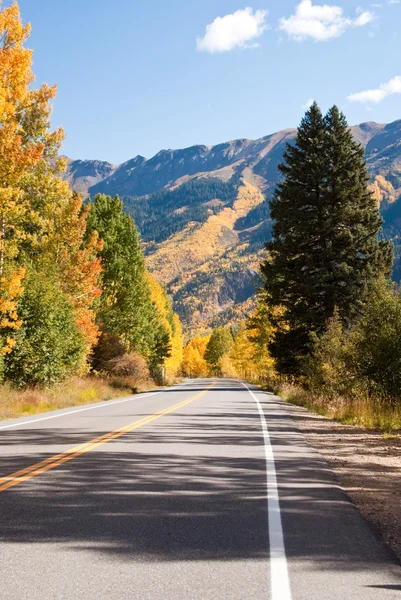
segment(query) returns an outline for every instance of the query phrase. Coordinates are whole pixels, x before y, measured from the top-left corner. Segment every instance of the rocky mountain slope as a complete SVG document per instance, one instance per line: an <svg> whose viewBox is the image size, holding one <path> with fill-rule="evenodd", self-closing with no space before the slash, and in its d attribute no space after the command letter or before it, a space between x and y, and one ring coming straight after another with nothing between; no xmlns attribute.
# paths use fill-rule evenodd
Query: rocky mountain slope
<svg viewBox="0 0 401 600"><path fill-rule="evenodd" d="M214 146L196 146L181 150L163 150L148 160L140 156L118 166L99 161L68 161L66 178L74 189L86 195L101 193L121 196L141 231L149 268L169 290L189 332L207 330L212 324L228 322L239 317L251 304L264 242L270 234L269 202L279 178L278 167L287 143L293 141L296 131L288 129L254 141L241 139ZM372 180L372 191L381 205L386 223L384 232L397 240L401 227L401 120L389 124L365 123L352 128L354 137L365 147L367 161Z"/></svg>

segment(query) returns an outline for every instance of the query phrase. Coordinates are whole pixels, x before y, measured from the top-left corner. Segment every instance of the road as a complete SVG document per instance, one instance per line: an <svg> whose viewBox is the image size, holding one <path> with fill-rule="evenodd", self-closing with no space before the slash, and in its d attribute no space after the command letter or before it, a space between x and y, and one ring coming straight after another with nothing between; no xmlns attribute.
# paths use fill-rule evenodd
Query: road
<svg viewBox="0 0 401 600"><path fill-rule="evenodd" d="M309 446L279 399L255 387L228 380L198 380L157 392L0 423L0 598L10 600L213 600L384 600L401 598L401 569L341 490L325 461Z"/></svg>

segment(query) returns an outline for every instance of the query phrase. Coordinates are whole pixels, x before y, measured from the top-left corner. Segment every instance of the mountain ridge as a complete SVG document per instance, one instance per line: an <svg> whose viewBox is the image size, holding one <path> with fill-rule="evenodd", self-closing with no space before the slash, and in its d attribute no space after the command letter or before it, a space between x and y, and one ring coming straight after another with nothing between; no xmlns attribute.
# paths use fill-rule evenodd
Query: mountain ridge
<svg viewBox="0 0 401 600"><path fill-rule="evenodd" d="M182 149L162 149L149 159L139 155L118 165L106 161L94 160L75 160L67 158L68 163L65 177L76 191L92 195L98 193L119 194L123 196L140 196L152 193L162 187L169 186L181 178L203 173L213 173L229 167L235 167L236 163L251 160L256 165L277 146L282 151L286 141L290 141L296 136L296 129L288 128L254 140L245 138L237 139L215 145L195 145ZM390 130L396 126L396 142L401 135L401 120L388 124L367 122L351 127L355 139L364 146L368 153L375 150L371 143L373 138L388 146L394 133Z"/></svg>
<svg viewBox="0 0 401 600"><path fill-rule="evenodd" d="M185 149L161 150L150 159L138 156L119 165L113 165L105 161L74 161L69 158L65 177L76 191L92 196L98 193L121 196L127 210L133 217L141 234L148 268L169 292L189 334L208 331L211 326L239 320L250 309L264 244L271 232L269 201L280 178L278 167L288 142L294 141L297 129L286 129L255 140L239 139L212 146L195 145ZM386 220L384 234L396 241L397 262L395 271L397 280L401 278L401 253L398 240L401 234L401 119L389 124L367 122L350 128L355 139L364 146L371 180L371 188Z"/></svg>

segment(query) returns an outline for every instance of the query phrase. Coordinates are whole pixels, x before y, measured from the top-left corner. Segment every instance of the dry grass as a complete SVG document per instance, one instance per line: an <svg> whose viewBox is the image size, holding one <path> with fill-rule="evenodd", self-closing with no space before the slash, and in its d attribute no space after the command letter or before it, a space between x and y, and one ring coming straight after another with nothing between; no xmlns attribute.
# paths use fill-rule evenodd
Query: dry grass
<svg viewBox="0 0 401 600"><path fill-rule="evenodd" d="M32 389L18 390L6 384L0 386L0 419L9 419L41 413L53 410L94 403L132 394L133 390L129 378L112 379L108 380L95 377L87 377L85 378L73 378L50 388L41 390ZM151 383L145 383L138 392L151 388Z"/></svg>
<svg viewBox="0 0 401 600"><path fill-rule="evenodd" d="M283 385L276 391L282 399L295 405L304 407L317 414L328 417L344 424L363 427L369 430L377 430L389 434L401 432L401 406L392 407L385 403L367 398L350 399L338 398L332 400L320 396L316 396L307 391L297 387L289 385Z"/></svg>

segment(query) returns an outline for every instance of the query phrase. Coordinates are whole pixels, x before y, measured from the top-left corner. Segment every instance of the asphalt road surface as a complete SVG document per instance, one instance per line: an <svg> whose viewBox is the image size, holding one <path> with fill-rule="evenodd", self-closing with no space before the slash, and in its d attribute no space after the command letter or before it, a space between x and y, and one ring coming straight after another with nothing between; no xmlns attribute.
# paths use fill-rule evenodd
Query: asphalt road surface
<svg viewBox="0 0 401 600"><path fill-rule="evenodd" d="M0 600L140 600L384 600L401 598L401 568L341 491L326 462L309 446L281 402L272 395L237 381L221 380L198 380L158 392L0 423Z"/></svg>

